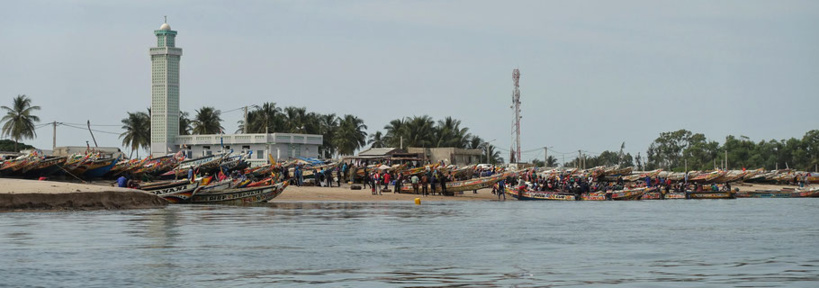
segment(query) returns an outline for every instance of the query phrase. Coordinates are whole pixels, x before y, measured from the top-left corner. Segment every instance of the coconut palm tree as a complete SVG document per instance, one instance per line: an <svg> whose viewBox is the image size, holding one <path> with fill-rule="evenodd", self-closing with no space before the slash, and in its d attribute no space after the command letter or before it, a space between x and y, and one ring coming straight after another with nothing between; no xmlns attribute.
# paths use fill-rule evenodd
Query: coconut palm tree
<svg viewBox="0 0 819 288"><path fill-rule="evenodd" d="M433 147L434 143L435 129L434 123L431 117L426 115L421 116L415 116L406 120L406 137L404 138L405 146L410 147Z"/></svg>
<svg viewBox="0 0 819 288"><path fill-rule="evenodd" d="M382 132L378 130L375 134L371 134L367 143L371 145L371 148L379 148L386 147Z"/></svg>
<svg viewBox="0 0 819 288"><path fill-rule="evenodd" d="M438 147L448 147L465 148L471 135L467 132L469 128L460 128L461 121L447 116L444 120L439 120L435 129L433 141L433 146Z"/></svg>
<svg viewBox="0 0 819 288"><path fill-rule="evenodd" d="M22 139L31 139L37 136L34 123L39 122L39 117L32 114L33 111L40 110L40 106L31 106L31 99L26 97L25 95L18 95L13 101L12 107L2 106L0 108L6 111L6 114L0 121L4 122L2 129L2 136L9 136L15 140L15 151L17 151L17 142Z"/></svg>
<svg viewBox="0 0 819 288"><path fill-rule="evenodd" d="M128 117L121 120L122 127L125 131L118 137L123 139L122 144L127 147L131 148L131 156L135 150L137 153L137 158L139 158L139 150L144 149L148 150L150 148L151 126L150 116L144 112L133 112L135 113L128 112Z"/></svg>
<svg viewBox="0 0 819 288"><path fill-rule="evenodd" d="M352 155L356 150L365 145L367 134L365 131L367 127L361 119L353 115L345 115L339 122L339 128L333 140L336 147L339 153L345 155Z"/></svg>
<svg viewBox="0 0 819 288"><path fill-rule="evenodd" d="M221 125L221 112L213 107L209 107L205 106L200 109L196 110L197 115L195 117L192 122L193 126L192 130L193 134L218 134L222 132L224 128Z"/></svg>
<svg viewBox="0 0 819 288"><path fill-rule="evenodd" d="M179 122L179 135L190 135L191 133L192 127L192 121L188 118L190 113L186 112L182 112L180 113Z"/></svg>
<svg viewBox="0 0 819 288"><path fill-rule="evenodd" d="M289 133L304 133L305 129L306 112L306 108L302 107L286 107L284 110L285 120L286 118L285 127L285 131Z"/></svg>
<svg viewBox="0 0 819 288"><path fill-rule="evenodd" d="M324 151L324 157L329 158L336 153L336 148L332 143L335 136L339 128L339 119L334 113L330 113L332 114L321 115L319 120L320 120L321 129L320 134L323 136L322 151Z"/></svg>
<svg viewBox="0 0 819 288"><path fill-rule="evenodd" d="M384 126L384 128L386 131L385 135L383 136L383 140L386 146L403 148L402 142L404 138L409 138L407 134L406 121L403 117L402 119L397 119L390 121L388 125Z"/></svg>

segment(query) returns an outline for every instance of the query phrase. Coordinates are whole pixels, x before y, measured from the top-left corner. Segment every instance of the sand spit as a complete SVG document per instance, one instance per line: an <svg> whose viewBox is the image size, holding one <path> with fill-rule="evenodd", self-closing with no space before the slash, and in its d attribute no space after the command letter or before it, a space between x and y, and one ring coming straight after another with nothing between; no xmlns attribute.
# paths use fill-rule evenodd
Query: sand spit
<svg viewBox="0 0 819 288"><path fill-rule="evenodd" d="M0 211L51 210L86 210L109 209L137 209L163 207L167 205L167 201L152 194L137 190L113 187L109 185L100 185L45 181L14 179L0 179Z"/></svg>

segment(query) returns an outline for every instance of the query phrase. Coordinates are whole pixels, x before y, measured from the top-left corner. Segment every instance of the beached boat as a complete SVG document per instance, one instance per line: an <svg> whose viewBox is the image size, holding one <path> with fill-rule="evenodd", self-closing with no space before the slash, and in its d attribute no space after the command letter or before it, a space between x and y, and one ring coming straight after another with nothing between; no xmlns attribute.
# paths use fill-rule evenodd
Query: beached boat
<svg viewBox="0 0 819 288"><path fill-rule="evenodd" d="M641 200L661 200L682 199L686 199L686 194L683 192L672 192L664 193L664 194L658 191L654 191L650 192L647 192L642 195Z"/></svg>
<svg viewBox="0 0 819 288"><path fill-rule="evenodd" d="M726 172L721 170L715 170L717 171L713 171L700 174L694 177L689 177L689 181L692 182L704 182L708 183L713 182L718 182L717 180L725 175Z"/></svg>
<svg viewBox="0 0 819 288"><path fill-rule="evenodd" d="M642 197L645 192L654 191L658 188L654 187L638 187L636 188L628 188L623 190L619 190L611 192L611 200L638 200Z"/></svg>
<svg viewBox="0 0 819 288"><path fill-rule="evenodd" d="M496 183L508 177L514 176L515 172L508 172L504 173L501 173L486 177L476 178L467 180L447 182L446 184L447 192L444 196L452 196L458 192L477 190L485 188L491 187ZM408 183L403 184L400 193L414 193L412 185ZM430 193L440 193L442 189L440 185L436 185L435 191L430 191ZM423 189L419 188L419 192Z"/></svg>
<svg viewBox="0 0 819 288"><path fill-rule="evenodd" d="M780 190L763 190L761 191L740 191L735 193L735 198L792 198L792 192Z"/></svg>
<svg viewBox="0 0 819 288"><path fill-rule="evenodd" d="M67 161L67 157L61 156L49 156L34 162L32 162L23 169L22 172L25 176L30 178L37 177L44 177L49 176L61 170L61 166Z"/></svg>
<svg viewBox="0 0 819 288"><path fill-rule="evenodd" d="M261 203L266 202L280 195L289 184L286 182L281 182L273 185L256 187L216 190L204 191L194 194L188 203L197 204L244 204Z"/></svg>
<svg viewBox="0 0 819 288"><path fill-rule="evenodd" d="M539 191L529 191L525 190L515 189L506 188L506 194L510 195L510 196L519 200L535 200L558 201L576 201L576 195L568 193L559 192Z"/></svg>
<svg viewBox="0 0 819 288"><path fill-rule="evenodd" d="M119 158L98 158L87 162L80 166L83 171L82 177L88 179L101 177L107 173L118 162Z"/></svg>
<svg viewBox="0 0 819 288"><path fill-rule="evenodd" d="M0 166L0 175L7 176L12 176L17 175L31 160L32 162L32 157L25 155L12 160L8 160L4 162L2 166Z"/></svg>
<svg viewBox="0 0 819 288"><path fill-rule="evenodd" d="M173 181L164 181L148 183L145 183L139 186L139 189L156 195L172 203L184 203L189 201L199 188L200 184L199 182L191 182L187 180L175 180Z"/></svg>
<svg viewBox="0 0 819 288"><path fill-rule="evenodd" d="M228 154L216 154L202 157L183 161L178 163L175 168L160 175L160 177L167 178L182 178L187 177L187 172L191 169L197 170L201 173L205 173L214 172L219 170L219 166Z"/></svg>

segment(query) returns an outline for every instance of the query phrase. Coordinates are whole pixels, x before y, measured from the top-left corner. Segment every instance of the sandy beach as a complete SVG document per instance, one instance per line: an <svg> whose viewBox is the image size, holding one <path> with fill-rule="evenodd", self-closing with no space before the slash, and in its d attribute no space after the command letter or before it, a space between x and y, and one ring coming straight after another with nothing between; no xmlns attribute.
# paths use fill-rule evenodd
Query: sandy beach
<svg viewBox="0 0 819 288"><path fill-rule="evenodd" d="M146 192L138 190L114 187L108 182L97 182L93 184L87 184L51 181L45 181L14 179L0 179L0 211L29 210L78 210L101 209L134 209L163 207L169 204L165 200Z"/></svg>

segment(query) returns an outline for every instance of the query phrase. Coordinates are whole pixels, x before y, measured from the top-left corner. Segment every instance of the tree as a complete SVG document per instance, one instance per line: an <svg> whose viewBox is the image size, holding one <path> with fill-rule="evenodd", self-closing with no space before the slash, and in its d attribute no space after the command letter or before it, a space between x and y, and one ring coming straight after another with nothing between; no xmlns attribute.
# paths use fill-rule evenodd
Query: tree
<svg viewBox="0 0 819 288"><path fill-rule="evenodd" d="M144 149L148 150L150 147L151 127L150 116L144 112L133 112L135 113L127 112L128 116L121 120L122 127L125 131L118 137L123 139L122 144L131 149L131 155L135 150L137 153L137 158L139 158L139 149Z"/></svg>
<svg viewBox="0 0 819 288"><path fill-rule="evenodd" d="M444 120L439 120L436 127L435 126L432 142L435 147L448 147L465 148L468 144L469 138L472 136L467 132L469 128L460 128L461 121L448 116Z"/></svg>
<svg viewBox="0 0 819 288"><path fill-rule="evenodd" d="M551 155L546 158L547 162L545 163L546 167L556 167L558 164L558 159Z"/></svg>
<svg viewBox="0 0 819 288"><path fill-rule="evenodd" d="M683 152L688 146L692 133L684 129L672 132L663 132L650 146L647 152L648 160L646 169L654 169L659 168L670 169L679 166L680 161L683 160Z"/></svg>
<svg viewBox="0 0 819 288"><path fill-rule="evenodd" d="M224 129L221 125L221 112L213 107L209 107L205 106L200 109L196 110L197 115L195 117L192 122L193 126L192 134L197 134L201 135L206 134L219 134Z"/></svg>
<svg viewBox="0 0 819 288"><path fill-rule="evenodd" d="M435 129L434 123L431 117L426 115L421 116L415 116L407 120L405 130L406 137L404 137L405 146L410 147L433 147L434 143Z"/></svg>
<svg viewBox="0 0 819 288"><path fill-rule="evenodd" d="M39 117L32 114L33 111L40 110L40 106L31 106L31 99L26 97L25 95L18 95L13 101L12 107L2 106L0 108L6 111L6 114L0 121L4 122L2 129L2 136L9 136L16 141L14 148L17 152L18 146L16 143L23 139L31 139L36 137L36 128L34 123L39 122Z"/></svg>
<svg viewBox="0 0 819 288"><path fill-rule="evenodd" d="M337 148L339 153L345 155L352 155L356 150L365 145L367 134L365 131L367 127L361 119L351 115L345 115L339 122L339 128L333 140L334 143Z"/></svg>
<svg viewBox="0 0 819 288"><path fill-rule="evenodd" d="M339 128L339 118L333 113L329 114L319 116L320 128L320 133L323 137L322 150L325 154L324 157L329 158L336 153L337 149L332 143L335 136Z"/></svg>
<svg viewBox="0 0 819 288"><path fill-rule="evenodd" d="M371 148L380 148L385 147L385 144L382 132L378 130L375 134L371 134L367 143L371 145Z"/></svg>
<svg viewBox="0 0 819 288"><path fill-rule="evenodd" d="M386 145L392 147L396 147L403 148L403 139L405 138L409 139L407 131L406 121L403 117L402 119L397 119L390 121L388 125L384 126L386 132L383 139Z"/></svg>
<svg viewBox="0 0 819 288"><path fill-rule="evenodd" d="M0 151L11 151L16 150L15 145L20 144L19 148L22 150L28 149L32 149L35 147L23 143L19 143L15 141L6 139L2 139L4 140L0 140Z"/></svg>
<svg viewBox="0 0 819 288"><path fill-rule="evenodd" d="M192 130L192 121L188 118L189 116L188 112L182 112L180 113L179 122L179 135L190 135Z"/></svg>

